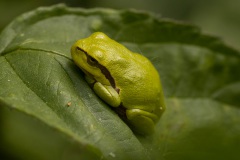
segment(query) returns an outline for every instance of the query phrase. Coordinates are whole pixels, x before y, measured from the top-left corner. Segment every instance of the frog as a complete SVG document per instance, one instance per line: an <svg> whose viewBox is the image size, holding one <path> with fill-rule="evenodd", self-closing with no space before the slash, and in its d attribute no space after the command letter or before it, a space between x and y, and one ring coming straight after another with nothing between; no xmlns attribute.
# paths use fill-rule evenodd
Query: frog
<svg viewBox="0 0 240 160"><path fill-rule="evenodd" d="M84 74L86 80L98 97L114 109L118 114L130 127L135 133L142 135L150 135L154 133L156 124L166 109L164 99L163 89L161 84L160 75L149 59L142 55L131 51L123 45L112 39L102 32L94 32L89 37L78 40L71 46L71 54L73 61L80 69Z"/></svg>

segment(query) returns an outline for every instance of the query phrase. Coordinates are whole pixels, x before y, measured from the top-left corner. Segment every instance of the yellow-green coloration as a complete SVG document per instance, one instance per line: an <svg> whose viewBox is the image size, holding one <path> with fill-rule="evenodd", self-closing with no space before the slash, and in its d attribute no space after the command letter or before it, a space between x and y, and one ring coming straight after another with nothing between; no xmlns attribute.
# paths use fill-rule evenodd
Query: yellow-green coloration
<svg viewBox="0 0 240 160"><path fill-rule="evenodd" d="M127 121L127 122L135 132L146 135L154 132L155 125L161 116L165 109L164 98L161 84L159 74L149 60L142 55L129 51L126 47L111 39L105 34L97 31L87 38L79 40L72 46L71 51L72 57L77 66L85 73L87 82L93 87L93 89L98 96L112 107L123 108L119 110L116 109L117 112L121 110L120 116Z"/></svg>

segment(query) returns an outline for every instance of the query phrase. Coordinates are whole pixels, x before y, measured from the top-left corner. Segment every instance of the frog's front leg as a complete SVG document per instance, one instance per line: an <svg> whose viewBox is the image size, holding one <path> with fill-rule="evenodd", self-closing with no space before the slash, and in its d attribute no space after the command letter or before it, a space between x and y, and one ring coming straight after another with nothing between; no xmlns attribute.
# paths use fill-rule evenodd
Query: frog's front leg
<svg viewBox="0 0 240 160"><path fill-rule="evenodd" d="M114 107L118 107L120 105L121 101L119 95L115 89L111 86L101 84L100 82L95 82L97 83L94 83L93 89L98 96L111 106Z"/></svg>
<svg viewBox="0 0 240 160"><path fill-rule="evenodd" d="M120 106L121 101L119 95L115 89L111 86L107 85L103 85L102 83L95 81L95 79L94 79L89 76L85 76L86 81L91 85L92 85L94 92L103 100L111 106L113 107L117 107Z"/></svg>
<svg viewBox="0 0 240 160"><path fill-rule="evenodd" d="M155 123L158 119L158 118L155 114L139 109L128 109L127 111L126 109L126 113L127 119L128 119L130 124L134 129L135 131L141 134L148 135L154 132L155 128Z"/></svg>

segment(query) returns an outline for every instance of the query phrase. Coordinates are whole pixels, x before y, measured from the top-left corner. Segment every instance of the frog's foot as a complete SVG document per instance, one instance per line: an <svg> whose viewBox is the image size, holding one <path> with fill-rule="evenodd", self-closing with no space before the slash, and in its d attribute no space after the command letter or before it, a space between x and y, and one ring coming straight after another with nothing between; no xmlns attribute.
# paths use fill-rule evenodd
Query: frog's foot
<svg viewBox="0 0 240 160"><path fill-rule="evenodd" d="M153 133L155 129L155 122L156 122L158 118L155 114L139 109L128 109L130 110L126 110L126 114L128 121L132 127L133 129L133 130L142 135L148 135Z"/></svg>
<svg viewBox="0 0 240 160"><path fill-rule="evenodd" d="M88 72L82 69L84 71L85 75L85 79L89 85L93 86L96 81Z"/></svg>
<svg viewBox="0 0 240 160"><path fill-rule="evenodd" d="M93 89L98 96L107 103L111 106L113 107L117 107L120 106L121 101L118 93L112 86L104 85L99 82L95 82L97 83L94 83Z"/></svg>

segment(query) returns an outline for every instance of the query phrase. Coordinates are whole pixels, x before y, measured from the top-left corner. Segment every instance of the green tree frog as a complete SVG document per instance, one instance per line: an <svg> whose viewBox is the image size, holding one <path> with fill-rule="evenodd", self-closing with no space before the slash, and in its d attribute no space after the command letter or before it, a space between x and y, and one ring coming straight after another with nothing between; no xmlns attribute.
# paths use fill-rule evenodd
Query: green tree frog
<svg viewBox="0 0 240 160"><path fill-rule="evenodd" d="M164 98L159 75L157 71L149 60L145 57L139 54L132 52L119 43L113 40L103 33L101 32L95 32L87 38L78 40L71 48L71 54L74 62L85 74L86 81L90 84L96 94L104 101L114 108L121 118L131 127L133 131L144 135L148 135L154 132L155 125L161 116L165 109Z"/></svg>

